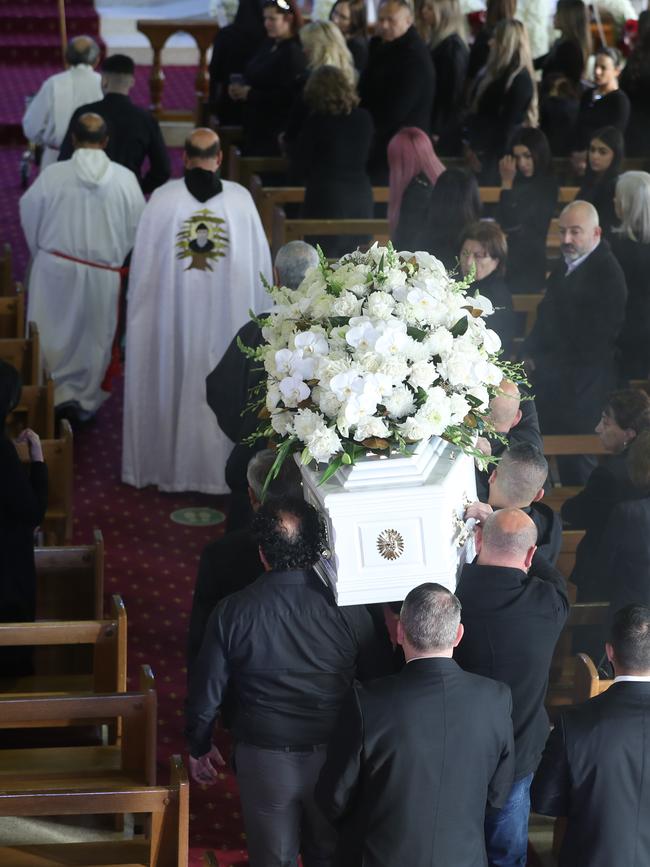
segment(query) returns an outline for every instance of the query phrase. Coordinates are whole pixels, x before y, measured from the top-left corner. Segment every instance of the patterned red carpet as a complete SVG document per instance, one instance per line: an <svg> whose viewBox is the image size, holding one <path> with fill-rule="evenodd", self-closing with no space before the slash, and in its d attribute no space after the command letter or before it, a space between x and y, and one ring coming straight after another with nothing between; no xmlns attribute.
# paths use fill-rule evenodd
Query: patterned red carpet
<svg viewBox="0 0 650 867"><path fill-rule="evenodd" d="M128 658L129 688L137 689L139 665L149 662L155 674L158 699L158 772L161 782L167 782L170 753L185 753L183 734L183 704L185 693L185 650L187 626L198 559L204 545L222 531L222 527L188 527L174 523L169 516L177 509L200 506L223 510L227 499L195 494L162 494L151 488L139 491L120 482L122 396L120 388L101 409L95 425L75 435L74 542L90 543L94 527L101 529L106 545L106 594L121 593L128 615ZM222 867L247 864L237 791L231 771L225 772L217 786L204 790L192 783L190 806L191 866L199 865L204 848L216 850Z"/></svg>
<svg viewBox="0 0 650 867"><path fill-rule="evenodd" d="M2 62L14 64L61 63L61 44L59 30L59 5L57 0L0 0L0 55ZM74 0L66 4L66 20L68 37L85 34L99 38L99 18L94 7L94 0Z"/></svg>

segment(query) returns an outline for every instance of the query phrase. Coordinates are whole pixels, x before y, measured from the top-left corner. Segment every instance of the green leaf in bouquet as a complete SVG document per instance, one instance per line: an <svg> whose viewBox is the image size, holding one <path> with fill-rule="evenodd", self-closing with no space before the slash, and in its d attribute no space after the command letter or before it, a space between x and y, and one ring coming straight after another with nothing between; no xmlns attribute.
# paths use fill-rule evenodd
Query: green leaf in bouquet
<svg viewBox="0 0 650 867"><path fill-rule="evenodd" d="M322 485L330 479L338 470L343 464L343 457L345 453L343 452L336 457L327 467L322 474L318 482L318 486Z"/></svg>
<svg viewBox="0 0 650 867"><path fill-rule="evenodd" d="M423 329L419 328L415 326L407 326L407 334L411 337L419 342L421 342L428 336L429 332Z"/></svg>
<svg viewBox="0 0 650 867"><path fill-rule="evenodd" d="M305 447L301 454L301 465L305 465L309 464L312 459L311 454L308 448L309 447Z"/></svg>
<svg viewBox="0 0 650 867"><path fill-rule="evenodd" d="M468 328L468 320L466 316L461 317L450 330L454 337L458 337L463 336L466 332Z"/></svg>
<svg viewBox="0 0 650 867"><path fill-rule="evenodd" d="M292 435L281 443L277 451L276 458L267 475L261 494L261 500L263 503L269 486L277 477L284 462L292 449L297 438Z"/></svg>

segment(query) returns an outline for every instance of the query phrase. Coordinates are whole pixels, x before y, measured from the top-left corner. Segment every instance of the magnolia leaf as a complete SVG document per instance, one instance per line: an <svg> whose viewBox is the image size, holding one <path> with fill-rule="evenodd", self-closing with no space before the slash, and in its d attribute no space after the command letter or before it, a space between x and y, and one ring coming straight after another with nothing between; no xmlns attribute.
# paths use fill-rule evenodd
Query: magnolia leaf
<svg viewBox="0 0 650 867"><path fill-rule="evenodd" d="M367 448L375 450L384 450L389 448L390 444L389 440L382 438L374 437L370 437L361 441L361 444Z"/></svg>
<svg viewBox="0 0 650 867"><path fill-rule="evenodd" d="M477 420L472 414L468 414L464 417L463 422L464 424L471 428L477 428Z"/></svg>
<svg viewBox="0 0 650 867"><path fill-rule="evenodd" d="M258 411L257 416L260 420L268 419L272 416L270 412L266 406L262 406Z"/></svg>
<svg viewBox="0 0 650 867"><path fill-rule="evenodd" d="M484 312L480 308L476 308L472 306L464 306L463 309L468 310L473 318L480 318Z"/></svg>
<svg viewBox="0 0 650 867"><path fill-rule="evenodd" d="M465 334L468 328L468 320L466 316L461 317L450 330L454 337L459 337Z"/></svg>

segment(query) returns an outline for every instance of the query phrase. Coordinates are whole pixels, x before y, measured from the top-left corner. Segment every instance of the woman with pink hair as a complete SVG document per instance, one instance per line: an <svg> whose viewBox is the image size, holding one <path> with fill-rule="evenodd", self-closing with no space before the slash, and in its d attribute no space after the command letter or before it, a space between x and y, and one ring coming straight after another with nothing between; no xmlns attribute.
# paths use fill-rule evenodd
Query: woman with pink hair
<svg viewBox="0 0 650 867"><path fill-rule="evenodd" d="M429 224L428 215L432 191L438 178L446 169L435 153L430 138L420 129L406 126L393 136L388 145L389 181L389 199L388 214L391 236L394 246L399 250L427 250Z"/></svg>

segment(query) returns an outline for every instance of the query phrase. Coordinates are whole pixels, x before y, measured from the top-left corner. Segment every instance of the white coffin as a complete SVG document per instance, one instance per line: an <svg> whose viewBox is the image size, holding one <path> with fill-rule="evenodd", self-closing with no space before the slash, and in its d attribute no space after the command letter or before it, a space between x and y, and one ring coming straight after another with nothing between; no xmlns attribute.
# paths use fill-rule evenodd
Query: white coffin
<svg viewBox="0 0 650 867"><path fill-rule="evenodd" d="M412 588L424 582L435 581L454 591L459 567L466 557L462 517L465 505L476 499L474 462L459 449L437 438L421 443L409 458L396 454L389 457L370 455L352 467L342 467L325 485L317 485L322 472L302 466L305 498L321 512L325 520L329 539L329 557L322 557L316 569L333 588L339 605L362 604L402 600Z"/></svg>

